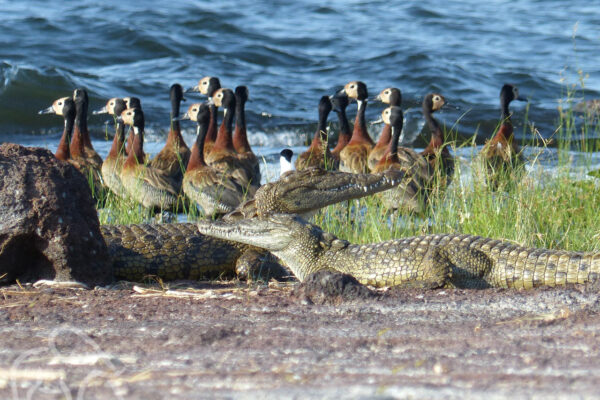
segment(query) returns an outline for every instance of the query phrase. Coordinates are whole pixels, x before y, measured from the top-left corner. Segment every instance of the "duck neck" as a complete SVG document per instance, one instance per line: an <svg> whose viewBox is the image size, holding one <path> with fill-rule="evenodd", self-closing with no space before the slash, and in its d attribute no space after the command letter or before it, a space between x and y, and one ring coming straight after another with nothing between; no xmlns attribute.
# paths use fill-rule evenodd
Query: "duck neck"
<svg viewBox="0 0 600 400"><path fill-rule="evenodd" d="M131 150L128 155L125 166L129 166L134 165L143 164L145 160L145 155L143 149L144 131L143 127L133 126L133 141Z"/></svg>
<svg viewBox="0 0 600 400"><path fill-rule="evenodd" d="M87 123L87 111L88 106L87 102L83 101L76 101L75 104L76 110L74 131L73 140L76 136L80 136L84 146L87 147L92 147L88 128Z"/></svg>
<svg viewBox="0 0 600 400"><path fill-rule="evenodd" d="M313 138L311 145L311 147L322 147L323 143L327 143L327 117L328 117L327 113L321 112L319 115L319 119L317 129Z"/></svg>
<svg viewBox="0 0 600 400"><path fill-rule="evenodd" d="M391 129L392 134L390 142L387 151L388 155L387 160L389 162L398 162L398 147L400 139L402 128L402 123L398 126L392 126ZM387 159L384 156L383 159Z"/></svg>
<svg viewBox="0 0 600 400"><path fill-rule="evenodd" d="M245 115L245 101L240 98L236 99L235 123L235 129L233 139L233 145L236 152L241 154L252 151L249 143L247 137L247 133Z"/></svg>
<svg viewBox="0 0 600 400"><path fill-rule="evenodd" d="M69 117L65 116L64 123L64 128L55 156L58 159L64 161L68 160L70 157L70 153L69 144L71 132L73 131L74 119Z"/></svg>
<svg viewBox="0 0 600 400"><path fill-rule="evenodd" d="M338 152L342 150L347 144L351 139L351 133L348 120L346 114L346 110L341 108L338 112L338 119L340 127L337 144L333 152Z"/></svg>
<svg viewBox="0 0 600 400"><path fill-rule="evenodd" d="M389 145L391 138L391 132L392 130L390 125L386 124L385 124L382 130L381 134L377 143L377 146L380 147Z"/></svg>
<svg viewBox="0 0 600 400"><path fill-rule="evenodd" d="M357 100L358 108L357 112L351 141L366 142L373 144L373 142L368 133L366 125L365 115L367 104L366 98L365 100Z"/></svg>
<svg viewBox="0 0 600 400"><path fill-rule="evenodd" d="M501 100L501 115L502 119L501 122L500 127L496 135L497 139L503 138L507 140L511 140L513 136L513 129L509 107L510 102L503 98Z"/></svg>
<svg viewBox="0 0 600 400"><path fill-rule="evenodd" d="M224 108L224 115L223 120L218 133L213 149L218 150L224 150L235 151L233 146L232 135L232 131L233 121L235 113L235 102L230 107Z"/></svg>
<svg viewBox="0 0 600 400"><path fill-rule="evenodd" d="M209 105L210 115L210 120L206 137L205 141L209 143L215 143L217 136L218 119L217 121L218 113L218 107L213 104Z"/></svg>
<svg viewBox="0 0 600 400"><path fill-rule="evenodd" d="M192 147L191 155L187 165L186 172L191 171L199 167L206 166L204 155L204 145L208 129L207 125L198 124L197 129L197 137Z"/></svg>
<svg viewBox="0 0 600 400"><path fill-rule="evenodd" d="M445 140L443 132L437 120L433 116L433 112L428 109L424 109L424 116L427 123L431 132L431 138L429 144L423 152L423 154L435 154L443 145ZM449 153L448 147L444 147L441 151L445 153Z"/></svg>
<svg viewBox="0 0 600 400"><path fill-rule="evenodd" d="M505 99L505 98L501 98L501 116L503 123L511 123L510 119L511 113L510 115L509 104L510 102Z"/></svg>
<svg viewBox="0 0 600 400"><path fill-rule="evenodd" d="M181 129L179 120L173 120L174 118L178 118L180 113L180 100L173 98L171 100L171 127L167 138L166 145L171 145L179 147L186 145L181 134Z"/></svg>
<svg viewBox="0 0 600 400"><path fill-rule="evenodd" d="M116 124L116 129L115 136L112 143L111 148L108 155L109 158L114 158L118 156L124 152L124 123L117 121Z"/></svg>

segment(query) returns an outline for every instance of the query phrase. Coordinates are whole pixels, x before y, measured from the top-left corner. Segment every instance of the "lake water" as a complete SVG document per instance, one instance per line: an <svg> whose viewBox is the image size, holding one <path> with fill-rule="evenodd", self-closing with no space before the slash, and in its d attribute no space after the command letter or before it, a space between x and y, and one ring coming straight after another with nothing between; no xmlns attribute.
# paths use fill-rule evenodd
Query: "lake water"
<svg viewBox="0 0 600 400"><path fill-rule="evenodd" d="M580 71L585 77L585 98L600 97L600 6L587 0L489 1L403 2L377 1L233 1L201 2L186 0L166 3L161 1L125 2L81 0L77 2L0 1L3 25L0 35L0 140L56 148L62 127L59 117L35 114L58 97L70 95L75 87L86 87L90 94L90 109L100 108L109 97L132 95L141 97L147 121L146 151L153 154L162 147L169 123L169 86L176 81L189 88L205 75L219 76L224 87L249 86L251 100L247 105L250 140L256 152L265 157L270 172L283 146L299 151L315 130L319 97L330 94L352 79L366 81L371 97L389 85L401 88L407 115L404 133L409 143L418 137L424 122L419 111L423 96L431 91L441 92L454 107L436 114L442 123L457 130L460 137L469 138L476 134L480 144L493 133L499 117L499 90L504 82L516 84L530 103L512 104L518 139L529 134L525 121L534 124L542 136L551 137L555 131L559 101L565 100L567 85L579 83ZM95 146L104 157L109 148L104 117L89 116ZM369 119L377 118L383 106L371 103L366 114ZM188 145L193 141L194 126L185 124ZM201 98L190 94L183 107ZM355 107L349 107L349 115L352 119ZM374 137L381 128L373 126ZM328 120L337 121L334 113Z"/></svg>

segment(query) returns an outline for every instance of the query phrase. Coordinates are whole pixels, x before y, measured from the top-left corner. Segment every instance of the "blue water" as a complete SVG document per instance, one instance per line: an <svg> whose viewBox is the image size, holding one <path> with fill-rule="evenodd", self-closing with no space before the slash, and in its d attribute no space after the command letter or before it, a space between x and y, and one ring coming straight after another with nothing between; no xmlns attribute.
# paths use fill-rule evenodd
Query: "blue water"
<svg viewBox="0 0 600 400"><path fill-rule="evenodd" d="M205 75L219 76L223 85L231 88L243 84L249 86L251 101L247 106L251 145L271 162L284 145L299 149L314 131L319 97L333 92L350 80L364 80L372 97L385 87L396 86L402 89L405 109L414 108L407 113L406 134L409 142L418 137L423 123L419 110L423 95L436 90L458 109L447 108L437 115L441 122L456 129L460 137L469 138L476 134L479 144L491 135L499 119L499 88L506 82L516 84L529 103L512 105L518 138L530 134L525 122L533 123L543 137L551 137L555 131L559 101L565 100L567 85L579 85L579 71L590 76L584 80L586 98L600 97L600 7L589 0L555 1L551 0L519 1L391 1L220 1L216 2L172 1L166 7L163 1L125 2L81 0L77 2L0 1L3 28L0 33L0 140L55 148L63 124L57 117L35 115L38 110L49 106L54 99L71 94L74 87L88 88L92 109L100 108L109 97L131 95L141 97L149 129L147 148L151 153L161 148L169 123L168 88L175 81L189 88ZM95 145L104 156L108 149L105 118L89 116ZM381 105L371 103L366 117L374 120L382 109ZM189 126L185 138L193 140L193 126ZM184 107L199 98L189 95ZM374 137L380 128L373 126Z"/></svg>

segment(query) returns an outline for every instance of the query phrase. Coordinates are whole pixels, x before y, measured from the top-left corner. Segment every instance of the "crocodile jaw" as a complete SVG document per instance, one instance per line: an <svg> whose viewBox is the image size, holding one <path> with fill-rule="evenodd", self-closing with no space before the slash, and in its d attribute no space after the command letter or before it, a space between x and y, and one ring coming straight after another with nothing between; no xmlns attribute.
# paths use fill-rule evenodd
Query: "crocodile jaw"
<svg viewBox="0 0 600 400"><path fill-rule="evenodd" d="M270 219L243 219L235 221L218 220L220 221L202 220L197 223L198 229L201 234L262 248L271 251L280 251L289 246L292 240L290 233L291 227Z"/></svg>
<svg viewBox="0 0 600 400"><path fill-rule="evenodd" d="M314 168L302 171L295 171L287 173L278 181L264 186L258 190L255 196L259 215L265 215L269 213L295 213L299 214L313 211L331 204L367 196L389 189L399 184L403 180L405 173L401 171L393 170L378 174L354 174L350 173L325 171L321 169Z"/></svg>

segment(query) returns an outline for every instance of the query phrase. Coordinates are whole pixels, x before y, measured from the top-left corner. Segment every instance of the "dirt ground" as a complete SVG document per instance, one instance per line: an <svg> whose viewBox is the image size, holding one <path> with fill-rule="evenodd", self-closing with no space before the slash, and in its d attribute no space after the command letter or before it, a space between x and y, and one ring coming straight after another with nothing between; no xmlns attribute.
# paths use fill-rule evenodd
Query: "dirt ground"
<svg viewBox="0 0 600 400"><path fill-rule="evenodd" d="M365 300L343 301L337 298L320 305L309 299L292 283L253 284L224 282L171 284L169 291L156 285L123 284L94 290L12 286L0 289L0 399L90 398L263 398L376 399L399 398L597 398L600 394L600 315L599 286L575 286L524 291L508 290L418 290L392 291Z"/></svg>

